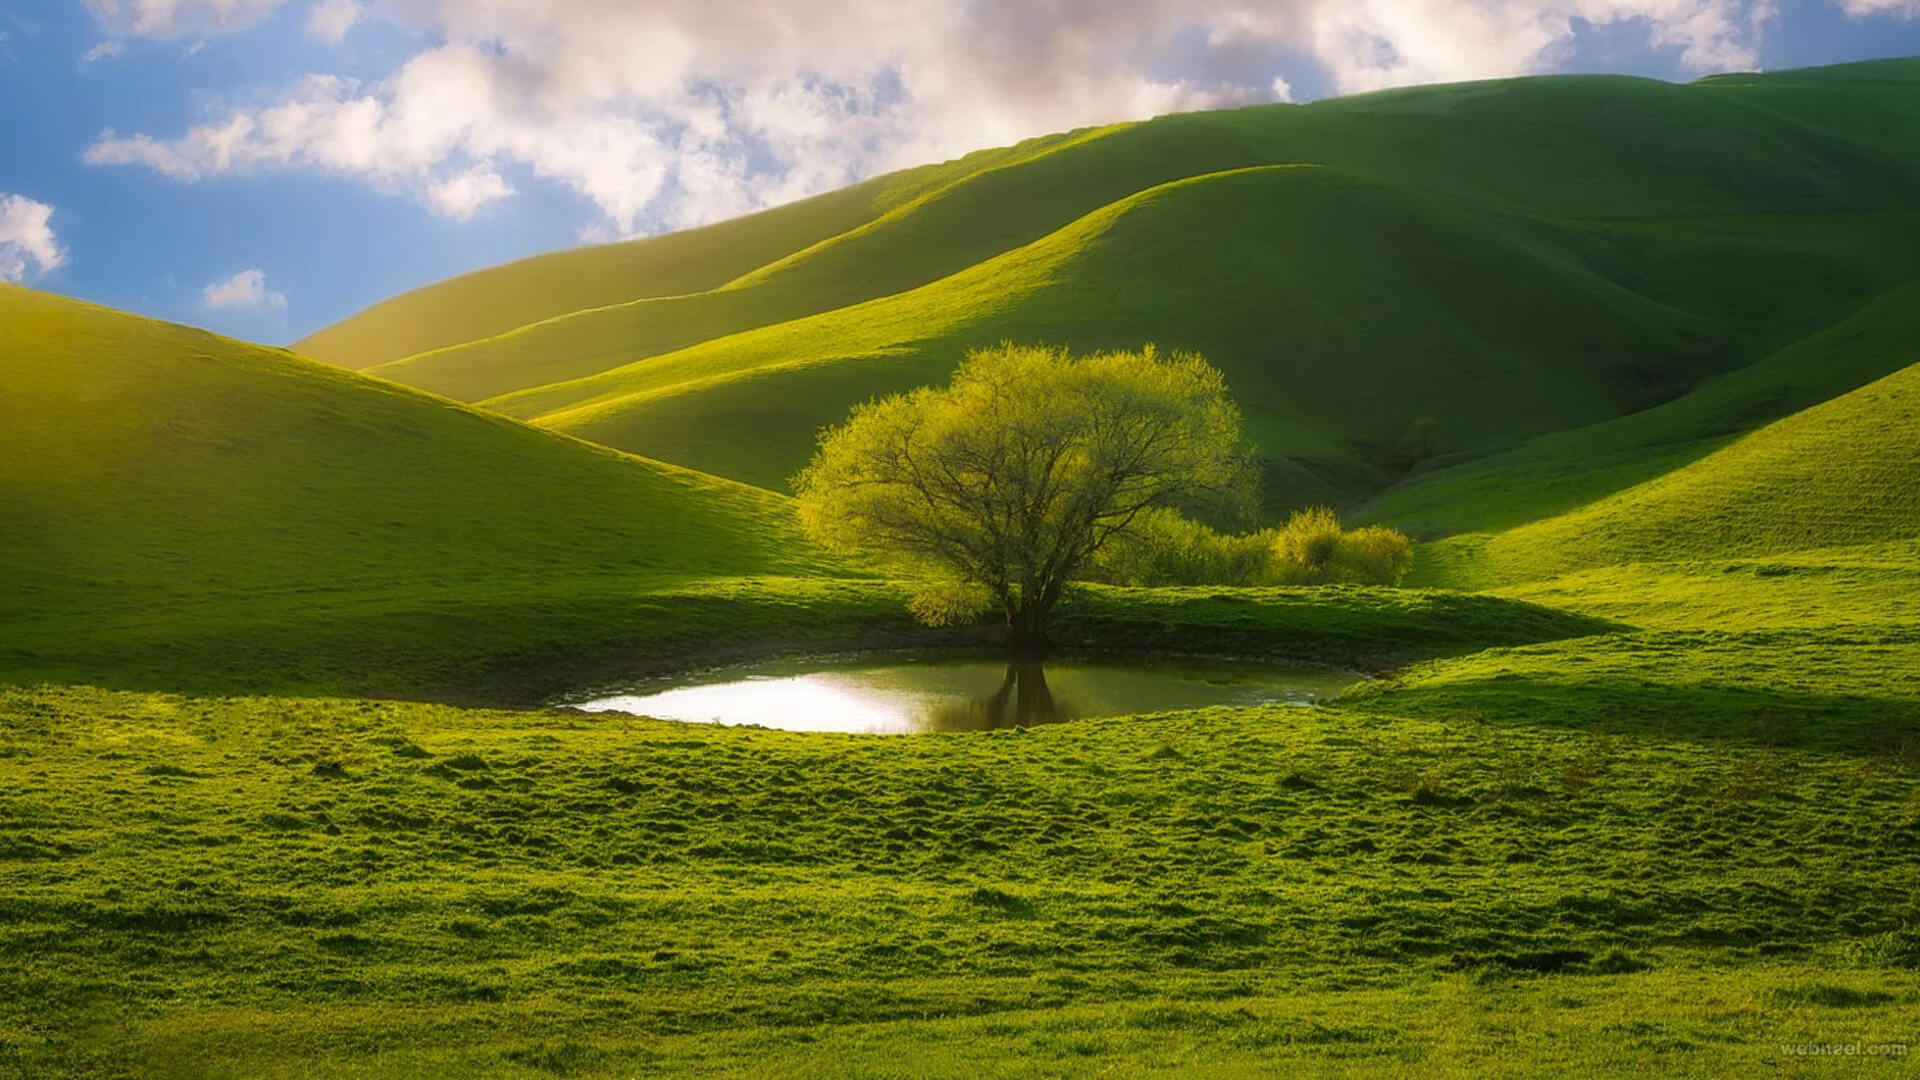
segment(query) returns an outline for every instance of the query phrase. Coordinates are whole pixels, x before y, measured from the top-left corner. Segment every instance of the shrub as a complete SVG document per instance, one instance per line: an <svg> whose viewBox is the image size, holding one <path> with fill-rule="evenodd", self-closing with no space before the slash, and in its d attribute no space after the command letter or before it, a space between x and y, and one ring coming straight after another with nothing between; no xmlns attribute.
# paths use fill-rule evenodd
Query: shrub
<svg viewBox="0 0 1920 1080"><path fill-rule="evenodd" d="M1411 539L1399 531L1383 526L1367 526L1347 533L1343 538L1336 559L1357 582L1376 584L1397 584L1411 568L1413 557Z"/></svg>
<svg viewBox="0 0 1920 1080"><path fill-rule="evenodd" d="M1337 515L1329 508L1315 507L1294 512L1279 530L1272 546L1272 577L1281 584L1321 584L1333 580L1333 568L1343 534Z"/></svg>
<svg viewBox="0 0 1920 1080"><path fill-rule="evenodd" d="M1089 573L1093 579L1110 583L1142 586L1207 585L1250 586L1265 582L1272 531L1243 535L1222 534L1171 509L1155 509L1142 513L1123 535L1115 538L1099 552Z"/></svg>
<svg viewBox="0 0 1920 1080"><path fill-rule="evenodd" d="M1137 586L1206 585L1247 586L1270 584L1309 585L1336 583L1396 585L1412 566L1412 542L1401 532L1376 525L1347 531L1332 510L1320 507L1295 512L1281 528L1239 535L1220 533L1169 508L1145 512L1097 554L1088 574L1094 581Z"/></svg>
<svg viewBox="0 0 1920 1080"><path fill-rule="evenodd" d="M1295 512L1277 532L1272 545L1269 576L1275 583L1304 585L1338 583L1396 585L1412 565L1412 541L1401 532L1381 526L1368 526L1347 532L1332 509L1317 507Z"/></svg>

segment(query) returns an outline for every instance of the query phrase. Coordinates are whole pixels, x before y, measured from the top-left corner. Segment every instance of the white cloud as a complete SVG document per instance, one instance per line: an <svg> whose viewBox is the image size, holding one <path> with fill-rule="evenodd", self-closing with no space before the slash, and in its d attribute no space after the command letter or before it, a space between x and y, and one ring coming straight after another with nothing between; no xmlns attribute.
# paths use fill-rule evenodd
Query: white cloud
<svg viewBox="0 0 1920 1080"><path fill-rule="evenodd" d="M1877 16L1890 16L1909 19L1920 19L1920 0L1839 0L1846 13L1854 17Z"/></svg>
<svg viewBox="0 0 1920 1080"><path fill-rule="evenodd" d="M343 39L348 31L364 14L364 6L357 0L319 0L312 9L306 25L308 35L321 42L338 43Z"/></svg>
<svg viewBox="0 0 1920 1080"><path fill-rule="evenodd" d="M435 210L444 215L464 220L486 204L513 194L514 190L496 171L486 166L474 166L442 180L431 183L427 190L428 201Z"/></svg>
<svg viewBox="0 0 1920 1080"><path fill-rule="evenodd" d="M540 4L486 0L321 0L308 24L332 32L324 10L360 15L369 5L433 41L384 78L368 82L309 76L272 104L213 112L174 137L103 132L86 154L91 163L144 165L178 179L282 168L319 169L417 193L437 211L460 218L513 192L505 171L517 167L577 191L601 212L597 236L697 224L843 184L883 170L1054 131L1178 110L1289 99L1293 88L1278 74L1282 56L1309 53L1342 91L1550 70L1573 44L1576 23L1638 27L1693 73L1754 67L1776 0L1049 0L844 0L550 0ZM173 26L192 8L203 22L254 17L276 0L122 0ZM1910 4L1920 0L1836 0L1853 7Z"/></svg>
<svg viewBox="0 0 1920 1080"><path fill-rule="evenodd" d="M210 311L241 309L257 311L285 311L288 301L284 293L266 289L264 270L248 269L239 272L226 279L209 284L203 290L203 305Z"/></svg>
<svg viewBox="0 0 1920 1080"><path fill-rule="evenodd" d="M280 6L285 0L85 0L101 21L114 32L146 37L156 37L223 32L245 28Z"/></svg>
<svg viewBox="0 0 1920 1080"><path fill-rule="evenodd" d="M121 41L109 39L101 42L89 49L81 55L79 64L82 69L89 67L100 60L119 56L123 53L124 46Z"/></svg>
<svg viewBox="0 0 1920 1080"><path fill-rule="evenodd" d="M29 263L36 277L63 265L67 260L67 253L59 244L50 224L53 207L24 196L0 194L0 281L16 284L27 280Z"/></svg>

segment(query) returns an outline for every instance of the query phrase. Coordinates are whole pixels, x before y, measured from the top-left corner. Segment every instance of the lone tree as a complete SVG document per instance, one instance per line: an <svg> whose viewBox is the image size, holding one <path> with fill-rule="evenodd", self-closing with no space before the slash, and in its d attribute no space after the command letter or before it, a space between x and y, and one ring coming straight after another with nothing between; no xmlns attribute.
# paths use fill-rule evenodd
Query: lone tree
<svg viewBox="0 0 1920 1080"><path fill-rule="evenodd" d="M1045 627L1065 585L1103 545L1128 532L1148 509L1207 501L1244 505L1251 499L1254 477L1239 434L1239 415L1219 372L1198 355L1118 352L1076 357L1060 350L1005 345L969 354L945 389L928 387L859 405L845 424L824 431L814 461L796 478L801 524L830 549L899 561L934 582L914 599L914 612L930 623L951 622L997 605L1003 610L1014 647L1045 645Z"/></svg>

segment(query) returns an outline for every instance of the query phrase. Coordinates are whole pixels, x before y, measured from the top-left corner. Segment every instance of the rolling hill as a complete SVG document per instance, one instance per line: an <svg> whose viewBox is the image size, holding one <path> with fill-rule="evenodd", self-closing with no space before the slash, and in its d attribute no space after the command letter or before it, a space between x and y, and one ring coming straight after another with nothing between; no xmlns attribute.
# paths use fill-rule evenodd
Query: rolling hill
<svg viewBox="0 0 1920 1080"><path fill-rule="evenodd" d="M834 565L798 536L781 497L679 468L636 458L284 352L9 286L0 288L0 379L7 387L8 422L0 426L0 501L7 509L0 550L9 585L0 592L0 666L101 675L118 648L140 653L147 640L218 669L277 636L298 644L276 661L325 683L333 667L363 671L408 663L409 650L485 653L485 640L516 632L528 651L560 647L571 634L555 599L583 591L639 612L634 596L665 583L742 574L819 571Z"/></svg>
<svg viewBox="0 0 1920 1080"><path fill-rule="evenodd" d="M1749 558L1920 538L1920 362L1890 376L1749 433L1694 462L1568 512L1493 534L1466 534L1443 541L1428 557L1428 577L1437 582L1472 587L1536 580L1604 566Z"/></svg>
<svg viewBox="0 0 1920 1080"><path fill-rule="evenodd" d="M1443 460L1392 489L1362 509L1360 519L1391 522L1422 536L1505 529L1572 509L1700 459L1742 433L1853 390L1920 359L1920 280L1877 295L1854 314L1749 366L1708 380L1680 399L1609 421L1536 438L1514 449L1449 467Z"/></svg>
<svg viewBox="0 0 1920 1080"><path fill-rule="evenodd" d="M1255 440L1268 452L1370 480L1385 467L1352 444L1389 449L1421 417L1438 417L1452 437L1477 448L1616 415L1661 381L1713 363L1687 316L1647 302L1596 276L1480 230L1439 204L1319 166L1279 166L1210 174L1132 195L1022 249L909 293L707 343L583 379L489 400L486 406L611 445L667 451L693 466L775 488L810 452L814 433L870 393L938 380L964 351L1006 340L1067 340L1083 348L1126 347L1145 341L1201 350L1223 368ZM1273 484L1278 497L1316 497L1324 481L1308 473L1308 488L1280 473Z"/></svg>
<svg viewBox="0 0 1920 1080"><path fill-rule="evenodd" d="M467 278L374 309L301 344L377 338L417 343L414 325L429 325L437 346L398 357L367 347L372 372L640 453L778 490L804 460L812 432L867 396L940 379L967 347L1015 337L1085 348L1146 342L1201 350L1228 372L1269 466L1274 509L1311 500L1353 505L1398 486L1418 488L1428 471L1645 410L1796 347L1920 276L1920 159L1903 133L1920 110L1920 61L1894 61L1671 84L1619 77L1545 77L1397 90L1313 103L1180 115L1063 135L877 181L716 228L609 248L588 248L481 273L489 287L541 296L541 315L515 325L424 315L430 298L473 306ZM673 277L590 268L674 246L703 253L702 275ZM1763 388L1755 376L1749 428L1811 402ZM1401 444L1419 420L1439 457L1410 478ZM553 283L569 265L600 283L570 296ZM1263 168L1320 165L1318 179ZM1734 433L1710 421L1692 441Z"/></svg>
<svg viewBox="0 0 1920 1080"><path fill-rule="evenodd" d="M737 277L864 224L958 177L1039 152L1070 136L1046 136L1008 148L981 151L954 162L906 170L748 216L662 236L551 253L471 273L391 298L344 322L309 335L293 346L304 354L360 370L417 353L493 335L552 316L648 297L668 297L716 288Z"/></svg>

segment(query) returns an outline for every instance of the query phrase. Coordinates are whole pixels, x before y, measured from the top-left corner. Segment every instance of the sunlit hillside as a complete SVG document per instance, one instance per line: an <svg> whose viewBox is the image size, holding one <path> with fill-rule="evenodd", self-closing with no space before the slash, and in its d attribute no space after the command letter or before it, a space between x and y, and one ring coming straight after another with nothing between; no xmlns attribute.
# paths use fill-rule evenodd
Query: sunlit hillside
<svg viewBox="0 0 1920 1080"><path fill-rule="evenodd" d="M716 575L817 571L832 564L799 537L781 497L598 447L287 353L12 287L0 287L0 378L7 387L8 422L0 427L0 492L9 522L0 539L9 585L0 595L0 665L47 671L69 662L96 675L112 666L98 658L122 649L145 665L170 649L198 664L244 668L272 662L325 685L337 666L349 674L482 652L515 633L531 651L563 647L569 603L608 602L652 584Z"/></svg>
<svg viewBox="0 0 1920 1080"><path fill-rule="evenodd" d="M743 220L698 250L731 259L745 241L790 251L717 282L677 290L646 275L595 271L596 287L512 329L407 315L436 291L372 310L302 344L348 339L378 322L390 338L431 322L443 346L377 365L378 373L613 445L778 490L804 460L811 432L871 394L938 379L966 349L1014 336L1082 347L1141 344L1202 349L1231 375L1270 467L1272 504L1358 503L1401 482L1410 464L1404 443L1419 422L1423 452L1454 460L1648 408L1817 334L1920 274L1920 172L1900 122L1920 110L1920 64L1902 62L1707 80L1687 86L1609 77L1544 78L1406 89L1316 103L1175 116L1039 141ZM513 289L518 275L693 243L689 233L486 271L491 287ZM1281 163L1329 167L1321 180L1241 171ZM857 197L868 216L850 225L834 209ZM529 275L529 296L555 292Z"/></svg>

